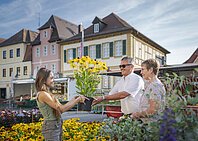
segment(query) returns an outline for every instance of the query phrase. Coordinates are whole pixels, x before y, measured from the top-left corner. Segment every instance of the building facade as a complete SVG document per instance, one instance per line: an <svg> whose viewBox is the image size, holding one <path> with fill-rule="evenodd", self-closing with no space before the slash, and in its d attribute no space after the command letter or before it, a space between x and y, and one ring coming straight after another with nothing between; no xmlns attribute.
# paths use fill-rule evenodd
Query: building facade
<svg viewBox="0 0 198 141"><path fill-rule="evenodd" d="M31 66L31 48L30 43L34 40L37 35L37 33L29 30L23 29L17 33L0 44L0 93L0 98L4 98L3 99L12 97L13 95L14 88L13 83L14 80L19 79L17 80L23 79L27 79L31 77L31 71L32 73ZM25 94L20 90L18 90L19 94ZM24 89L28 89L28 87L24 87Z"/></svg>
<svg viewBox="0 0 198 141"><path fill-rule="evenodd" d="M52 15L46 23L39 28L39 34L32 44L32 69L36 72L40 69L38 68L44 67L49 69L53 71L53 72L58 78L61 72L60 66L61 62L61 51L60 46L57 42L71 37L77 34L78 30L78 26L72 23L62 19L56 16Z"/></svg>
<svg viewBox="0 0 198 141"><path fill-rule="evenodd" d="M82 35L80 33L70 38L60 42L62 55L61 58L62 61L61 66L61 72L65 75L71 75L73 72L68 63L69 60L80 56L82 50L83 56L89 56L93 59L96 59L105 62L111 71L119 70L119 66L121 58L126 55L131 57L135 59L136 66L134 67L139 67L142 61L150 58L154 58L158 60L162 66L166 64L166 55L170 52L147 37L138 31L122 19L112 12L111 14L101 19L96 16L92 23L88 28L84 30L84 39L83 48L81 48L81 39ZM111 88L117 80L117 78L111 78L105 75L102 79L100 87L103 88Z"/></svg>

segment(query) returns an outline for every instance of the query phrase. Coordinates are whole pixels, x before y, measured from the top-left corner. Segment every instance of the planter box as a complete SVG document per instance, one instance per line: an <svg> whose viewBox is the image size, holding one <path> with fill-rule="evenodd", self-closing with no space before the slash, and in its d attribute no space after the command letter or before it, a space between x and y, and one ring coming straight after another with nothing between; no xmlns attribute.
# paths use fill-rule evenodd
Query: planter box
<svg viewBox="0 0 198 141"><path fill-rule="evenodd" d="M123 114L121 111L121 106L110 105L106 105L105 107L106 111L105 111L108 117L112 117L117 118L121 117Z"/></svg>
<svg viewBox="0 0 198 141"><path fill-rule="evenodd" d="M186 109L193 109L191 110L195 111L195 112L198 117L198 106L194 105L188 105L187 104Z"/></svg>

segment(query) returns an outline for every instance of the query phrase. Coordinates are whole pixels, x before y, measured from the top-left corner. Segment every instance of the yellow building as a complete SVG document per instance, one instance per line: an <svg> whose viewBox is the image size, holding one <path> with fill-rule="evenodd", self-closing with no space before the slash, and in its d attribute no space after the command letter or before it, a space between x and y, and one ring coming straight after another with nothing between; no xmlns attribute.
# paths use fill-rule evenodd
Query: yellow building
<svg viewBox="0 0 198 141"><path fill-rule="evenodd" d="M84 30L83 55L85 56L89 56L94 59L100 60L106 63L110 70L114 71L119 70L119 66L121 58L126 55L130 56L135 59L136 67L140 66L142 61L150 58L158 59L162 66L166 64L166 55L170 52L138 31L133 27L114 13L112 13L102 19L95 17L91 26ZM72 70L67 62L71 59L78 57L80 57L81 53L81 41L82 35L80 33L70 38L60 42L62 55L61 58L62 62L61 65L61 71L64 76L72 74ZM102 82L101 88L111 88L114 84L117 78L110 78L104 75Z"/></svg>
<svg viewBox="0 0 198 141"><path fill-rule="evenodd" d="M6 99L4 98L10 98L14 95L16 95L15 96L24 94L24 92L29 92L30 90L30 85L26 84L22 84L20 88L14 87L13 85L13 81L18 80L31 78L32 71L31 68L31 48L30 43L34 40L37 35L37 33L29 30L23 29L17 33L0 44L0 98ZM14 89L18 89L15 91L18 93L14 94L14 93Z"/></svg>

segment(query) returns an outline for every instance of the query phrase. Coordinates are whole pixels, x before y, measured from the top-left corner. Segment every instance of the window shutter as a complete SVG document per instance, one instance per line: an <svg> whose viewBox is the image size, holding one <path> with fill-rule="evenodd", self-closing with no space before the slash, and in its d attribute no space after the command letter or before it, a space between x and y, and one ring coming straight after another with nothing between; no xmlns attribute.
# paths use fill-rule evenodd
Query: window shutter
<svg viewBox="0 0 198 141"><path fill-rule="evenodd" d="M77 58L76 57L76 48L73 48L73 59Z"/></svg>
<svg viewBox="0 0 198 141"><path fill-rule="evenodd" d="M96 58L101 58L101 44L97 44L99 45L96 45Z"/></svg>
<svg viewBox="0 0 198 141"><path fill-rule="evenodd" d="M126 55L126 40L123 40L123 55Z"/></svg>
<svg viewBox="0 0 198 141"><path fill-rule="evenodd" d="M85 46L84 49L84 56L88 56L88 46Z"/></svg>
<svg viewBox="0 0 198 141"><path fill-rule="evenodd" d="M64 50L64 63L66 63L66 50Z"/></svg>
<svg viewBox="0 0 198 141"><path fill-rule="evenodd" d="M113 57L113 42L110 42L110 46L109 44L110 48L110 57Z"/></svg>

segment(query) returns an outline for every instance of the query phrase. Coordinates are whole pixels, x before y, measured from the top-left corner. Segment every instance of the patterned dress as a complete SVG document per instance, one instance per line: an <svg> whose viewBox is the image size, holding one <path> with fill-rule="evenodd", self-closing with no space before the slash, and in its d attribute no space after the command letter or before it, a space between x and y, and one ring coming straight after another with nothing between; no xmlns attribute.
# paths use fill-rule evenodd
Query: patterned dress
<svg viewBox="0 0 198 141"><path fill-rule="evenodd" d="M140 104L139 106L140 112L143 111L147 110L149 107L149 100L154 100L157 104L157 111L160 112L164 109L165 103L165 94L166 92L164 86L160 80L158 79L154 80L153 82L145 81L145 91L144 89L143 94L140 99Z"/></svg>

